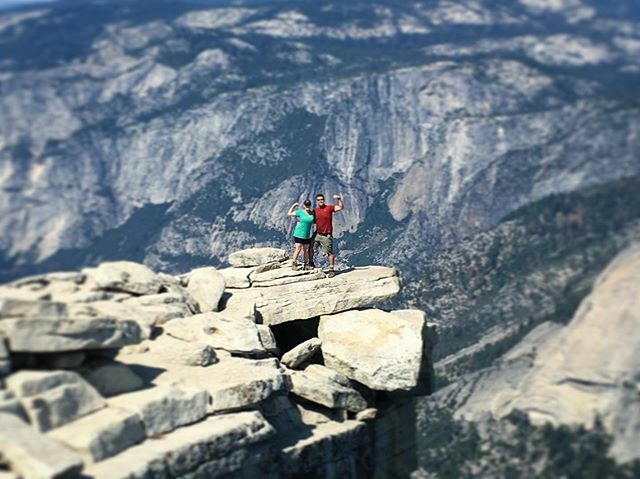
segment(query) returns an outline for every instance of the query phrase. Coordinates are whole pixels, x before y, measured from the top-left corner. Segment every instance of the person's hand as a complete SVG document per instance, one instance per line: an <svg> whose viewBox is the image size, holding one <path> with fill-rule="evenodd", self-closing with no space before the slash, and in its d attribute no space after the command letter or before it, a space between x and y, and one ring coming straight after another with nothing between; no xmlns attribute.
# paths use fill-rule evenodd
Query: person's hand
<svg viewBox="0 0 640 479"><path fill-rule="evenodd" d="M338 200L342 199L341 198L341 196L337 194L334 194L333 197L333 199Z"/></svg>

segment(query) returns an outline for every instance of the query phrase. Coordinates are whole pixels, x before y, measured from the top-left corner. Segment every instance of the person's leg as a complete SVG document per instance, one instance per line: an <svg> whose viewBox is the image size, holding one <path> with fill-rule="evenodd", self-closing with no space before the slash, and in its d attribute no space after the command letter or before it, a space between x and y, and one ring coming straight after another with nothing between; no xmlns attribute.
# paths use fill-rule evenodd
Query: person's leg
<svg viewBox="0 0 640 479"><path fill-rule="evenodd" d="M329 266L329 271L326 275L330 278L335 276L334 264L335 262L335 256L333 252L333 240L332 236L326 236L326 246L328 258Z"/></svg>
<svg viewBox="0 0 640 479"><path fill-rule="evenodd" d="M314 234L311 239L310 246L309 244L310 258L309 265L313 268L315 268L315 256L318 245L316 238L316 235Z"/></svg>
<svg viewBox="0 0 640 479"><path fill-rule="evenodd" d="M302 248L302 244L298 243L295 243L295 247L294 252L292 258L293 263L291 268L295 269L298 267L297 264L297 259L299 255Z"/></svg>
<svg viewBox="0 0 640 479"><path fill-rule="evenodd" d="M305 269L310 269L311 253L311 243L303 245L304 261L304 265Z"/></svg>

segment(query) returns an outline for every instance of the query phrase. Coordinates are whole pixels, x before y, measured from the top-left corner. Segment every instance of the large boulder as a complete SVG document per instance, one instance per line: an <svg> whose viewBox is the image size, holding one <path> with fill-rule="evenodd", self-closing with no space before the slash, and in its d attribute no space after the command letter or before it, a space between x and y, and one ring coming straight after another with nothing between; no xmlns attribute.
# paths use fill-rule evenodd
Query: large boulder
<svg viewBox="0 0 640 479"><path fill-rule="evenodd" d="M95 317L83 317L51 319L50 318L9 318L0 320L0 331L7 337L10 351L35 353L69 351L92 349L116 348L142 341L142 331L138 323L132 320L126 320L120 321L113 318Z"/></svg>
<svg viewBox="0 0 640 479"><path fill-rule="evenodd" d="M354 412L358 412L367 408L367 403L359 392L352 388L338 383L321 374L314 373L314 370L296 371L289 371L292 385L291 393L297 396L332 409L344 409Z"/></svg>
<svg viewBox="0 0 640 479"><path fill-rule="evenodd" d="M79 453L89 462L103 460L120 452L145 439L145 431L140 418L137 413L117 408L109 407L50 431L48 435Z"/></svg>
<svg viewBox="0 0 640 479"><path fill-rule="evenodd" d="M249 278L250 274L255 270L255 267L230 267L219 270L225 281L226 288L238 289L242 289L251 287L251 282Z"/></svg>
<svg viewBox="0 0 640 479"><path fill-rule="evenodd" d="M140 327L142 339L146 339L152 336L155 327L174 319L193 315L187 303L173 303L161 305L134 305L127 301L122 302L106 301L99 301L93 303L85 309L85 314L96 315L103 317L110 317L122 321L136 321Z"/></svg>
<svg viewBox="0 0 640 479"><path fill-rule="evenodd" d="M281 360L284 365L295 370L297 368L314 355L321 347L321 341L317 338L312 338L296 346L283 355Z"/></svg>
<svg viewBox="0 0 640 479"><path fill-rule="evenodd" d="M317 334L322 342L322 353L325 365L375 390L389 391L414 389L418 384L420 373L428 359L423 357L424 343L423 339L426 335L427 323L425 315L422 311L410 310L387 312L375 309L351 311L321 317Z"/></svg>
<svg viewBox="0 0 640 479"><path fill-rule="evenodd" d="M231 253L228 259L229 264L235 267L246 267L257 266L275 261L283 261L287 259L287 254L286 250L276 248L263 247L259 248L251 248Z"/></svg>
<svg viewBox="0 0 640 479"><path fill-rule="evenodd" d="M215 349L210 345L205 343L186 341L175 338L167 334L164 334L154 339L145 342L149 349L146 353L149 357L156 359L158 364L173 365L199 366L204 367L217 362L217 355Z"/></svg>
<svg viewBox="0 0 640 479"><path fill-rule="evenodd" d="M118 408L136 413L142 420L147 436L151 437L168 432L180 426L196 422L206 416L209 396L202 388L183 384L169 384L169 385L150 388L113 397L109 399L109 406Z"/></svg>
<svg viewBox="0 0 640 479"><path fill-rule="evenodd" d="M97 288L112 291L120 291L139 295L159 293L163 283L160 277L146 266L138 263L127 261L103 262L95 268L85 268L82 272L87 276L88 280L95 284Z"/></svg>
<svg viewBox="0 0 640 479"><path fill-rule="evenodd" d="M193 299L197 302L200 312L218 311L218 306L225 289L225 277L213 267L206 267L191 271L187 277L188 282L186 288Z"/></svg>
<svg viewBox="0 0 640 479"><path fill-rule="evenodd" d="M227 301L225 311L237 311L249 304L253 304L265 324L274 325L298 319L306 319L322 315L335 313L351 309L366 307L391 298L399 292L400 284L395 269L381 266L360 267L338 275L333 278L314 281L299 282L262 288L235 289Z"/></svg>
<svg viewBox="0 0 640 479"><path fill-rule="evenodd" d="M249 446L263 441L275 434L274 430L259 412L251 411L210 417L200 423L187 428L181 428L156 439L151 439L131 448L116 456L90 466L86 471L87 477L131 478L162 477L168 473L172 477L230 477L250 457L246 450Z"/></svg>
<svg viewBox="0 0 640 479"><path fill-rule="evenodd" d="M8 463L12 470L24 478L43 478L76 477L84 466L81 457L53 439L41 433L12 414L0 413L0 450L2 457L2 462Z"/></svg>
<svg viewBox="0 0 640 479"><path fill-rule="evenodd" d="M41 431L46 431L66 424L80 417L98 410L106 406L106 402L98 392L78 374L70 371L37 371L23 370L9 376L6 381L8 389L12 391L20 400L31 422Z"/></svg>
<svg viewBox="0 0 640 479"><path fill-rule="evenodd" d="M195 315L191 317L174 319L164 325L165 332L169 335L184 341L198 342L219 349L223 349L235 353L251 354L256 353L264 353L265 349L261 343L259 333L255 323L249 319L228 317L225 313L215 313L211 312Z"/></svg>

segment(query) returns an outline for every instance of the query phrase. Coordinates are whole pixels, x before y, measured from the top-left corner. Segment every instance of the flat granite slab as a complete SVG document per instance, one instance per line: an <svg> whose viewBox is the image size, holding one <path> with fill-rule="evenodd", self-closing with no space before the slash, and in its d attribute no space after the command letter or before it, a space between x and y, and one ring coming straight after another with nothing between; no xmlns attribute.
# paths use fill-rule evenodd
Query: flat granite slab
<svg viewBox="0 0 640 479"><path fill-rule="evenodd" d="M400 291L400 282L395 269L381 266L370 266L368 267L358 267L330 278L265 287L234 290L226 303L225 312L231 315L245 309L247 304L254 304L265 325L275 325L290 321L310 318L373 305L393 297Z"/></svg>

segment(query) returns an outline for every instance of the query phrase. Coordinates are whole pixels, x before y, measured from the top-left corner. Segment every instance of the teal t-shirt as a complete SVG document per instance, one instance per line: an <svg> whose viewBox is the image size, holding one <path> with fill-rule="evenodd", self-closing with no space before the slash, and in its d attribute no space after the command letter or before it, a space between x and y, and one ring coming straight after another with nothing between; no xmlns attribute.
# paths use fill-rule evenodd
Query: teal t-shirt
<svg viewBox="0 0 640 479"><path fill-rule="evenodd" d="M298 221L294 230L293 235L296 237L303 239L307 239L311 237L311 232L314 221L314 217L312 213L307 213L304 209L299 209L294 212Z"/></svg>

